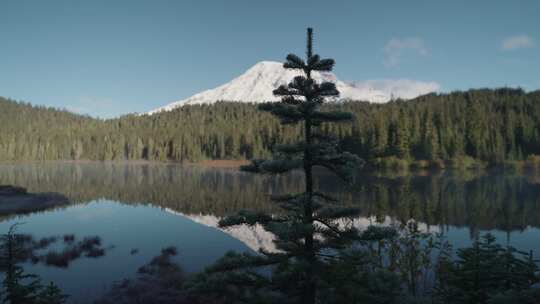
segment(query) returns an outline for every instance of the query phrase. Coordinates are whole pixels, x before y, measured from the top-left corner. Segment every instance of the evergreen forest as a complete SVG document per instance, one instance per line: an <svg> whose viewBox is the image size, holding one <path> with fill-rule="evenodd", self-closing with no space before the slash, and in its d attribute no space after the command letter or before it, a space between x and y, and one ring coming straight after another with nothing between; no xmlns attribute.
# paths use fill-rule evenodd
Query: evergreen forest
<svg viewBox="0 0 540 304"><path fill-rule="evenodd" d="M63 110L37 106L0 97L0 161L45 160L140 160L186 162L216 159L235 159L239 160L268 157L272 154L276 143L290 143L304 132L299 126L282 126L275 117L257 110L256 104L229 102L220 102L210 105L191 105L152 115L128 115L113 119L104 120L76 114ZM355 118L352 122L344 124L323 124L321 131L338 137L342 148L357 155L372 165L385 167L426 166L442 167L447 166L466 167L516 163L539 164L536 155L540 154L540 91L526 92L520 89L502 88L498 89L480 89L442 94L428 94L408 101L396 100L382 105L358 101L323 104L324 109L351 112Z"/></svg>

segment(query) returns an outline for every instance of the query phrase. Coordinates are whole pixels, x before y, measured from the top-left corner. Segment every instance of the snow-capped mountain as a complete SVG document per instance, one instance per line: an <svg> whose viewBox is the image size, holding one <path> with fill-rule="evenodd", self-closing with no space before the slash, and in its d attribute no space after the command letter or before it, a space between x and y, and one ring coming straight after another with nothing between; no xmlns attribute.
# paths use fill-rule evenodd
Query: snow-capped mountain
<svg viewBox="0 0 540 304"><path fill-rule="evenodd" d="M189 219L199 224L219 230L242 242L256 253L262 249L269 252L276 252L277 250L274 240L275 238L273 234L267 231L259 224L251 226L241 225L225 228L219 227L219 222L221 218L213 215L191 214L185 214L166 207L165 212ZM377 223L375 217L360 217L353 219L351 223L346 219L337 220L338 225L346 226L351 224L361 232L371 225L387 226L393 226L397 225L394 219L387 216L382 223ZM418 229L422 232L439 232L439 227L427 225L426 223L418 223Z"/></svg>
<svg viewBox="0 0 540 304"><path fill-rule="evenodd" d="M229 82L216 88L201 92L181 101L174 102L149 112L146 114L152 114L163 111L169 111L182 105L203 104L213 103L219 101L253 102L256 103L280 100L271 92L281 84L286 84L292 80L295 76L301 75L301 71L295 70L284 69L282 63L271 61L263 61L256 64L241 75ZM412 98L422 94L428 93L438 89L438 84L428 82L420 84L425 84L420 91L413 95L417 95L411 97L411 93L402 87L411 85L410 80L397 80L402 85L397 92L392 91L396 86L388 83L388 81L394 83L396 80L388 80L350 83L339 80L332 72L313 72L312 77L318 81L327 81L334 82L340 93L339 99L346 99L359 100L379 103L386 102L395 97ZM404 91L406 96L400 96ZM413 81L413 85L419 82ZM378 89L379 85L382 89Z"/></svg>

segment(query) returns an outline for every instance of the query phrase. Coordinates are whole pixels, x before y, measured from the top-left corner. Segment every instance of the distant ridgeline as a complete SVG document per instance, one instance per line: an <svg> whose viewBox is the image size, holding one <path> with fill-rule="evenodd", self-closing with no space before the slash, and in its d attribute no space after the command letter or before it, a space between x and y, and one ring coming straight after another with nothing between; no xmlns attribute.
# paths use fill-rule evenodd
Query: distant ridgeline
<svg viewBox="0 0 540 304"><path fill-rule="evenodd" d="M288 142L298 137L301 130L297 127L281 127L274 118L257 110L255 104L221 102L211 105L192 105L152 115L130 115L108 120L100 120L63 111L0 98L0 160L126 160L197 161L207 159L243 159L268 156L276 143ZM344 148L359 155L375 166L467 166L479 164L498 164L523 160L535 164L540 150L540 91L526 93L520 89L495 89L485 89L437 95L431 94L407 101L395 101L384 104L375 104L353 101L330 105L326 107L342 107L356 115L356 121L350 125L327 126L324 131L338 136Z"/></svg>

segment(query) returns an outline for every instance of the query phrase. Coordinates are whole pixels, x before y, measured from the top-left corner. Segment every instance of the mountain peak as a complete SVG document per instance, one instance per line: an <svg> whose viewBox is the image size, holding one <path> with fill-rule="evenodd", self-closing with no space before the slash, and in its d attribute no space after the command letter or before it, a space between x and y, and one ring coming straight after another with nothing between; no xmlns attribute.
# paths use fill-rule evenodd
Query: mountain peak
<svg viewBox="0 0 540 304"><path fill-rule="evenodd" d="M152 114L164 111L169 111L184 105L203 104L208 104L220 101L247 102L259 103L280 100L271 92L281 84L286 84L291 81L294 77L303 74L298 70L292 70L283 68L283 64L275 61L260 61L254 65L245 72L227 83L213 89L203 91L183 100L171 103L147 113ZM392 93L377 89L373 86L369 85L361 85L340 81L332 72L313 72L312 77L319 82L324 81L334 82L340 94L340 99L360 100L379 103L388 101L392 98Z"/></svg>
<svg viewBox="0 0 540 304"><path fill-rule="evenodd" d="M261 61L252 66L252 68L261 67L281 67L283 64L281 62L273 61Z"/></svg>

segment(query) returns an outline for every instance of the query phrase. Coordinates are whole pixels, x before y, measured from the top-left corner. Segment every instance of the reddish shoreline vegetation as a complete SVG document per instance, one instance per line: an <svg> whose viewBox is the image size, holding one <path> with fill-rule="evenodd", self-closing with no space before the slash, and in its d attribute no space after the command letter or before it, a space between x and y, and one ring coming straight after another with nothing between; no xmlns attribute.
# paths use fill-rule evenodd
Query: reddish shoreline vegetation
<svg viewBox="0 0 540 304"><path fill-rule="evenodd" d="M523 160L506 161L498 164L489 164L485 162L480 162L470 158L458 158L444 161L440 160L431 161L429 160L405 160L393 157L381 158L376 158L359 170L369 173L380 174L407 174L412 173L416 175L428 174L429 172L448 170L465 170L473 172L479 172L490 169L500 169L518 172L527 171L540 171L540 156L536 155L532 155ZM177 165L210 168L234 169L239 170L244 166L251 162L246 159L223 159L203 160L195 162L161 161L139 160L84 160L39 160L0 161L0 165L51 164L92 164L131 165Z"/></svg>
<svg viewBox="0 0 540 304"><path fill-rule="evenodd" d="M199 166L209 168L225 168L240 169L241 166L249 164L249 160L242 160L217 159L213 160L203 160L196 162L159 161L139 160L113 160L109 161L89 160L44 160L40 161L36 160L27 161L29 160L9 161L0 161L0 165L13 165L36 164L92 164L98 163L101 164L111 164L120 165L124 164L131 165L156 165L154 164L162 165L171 164L189 166Z"/></svg>
<svg viewBox="0 0 540 304"><path fill-rule="evenodd" d="M205 160L207 161L202 161L199 163L195 163L195 165L200 165L205 167L214 168L230 168L239 169L241 166L249 164L249 160Z"/></svg>

